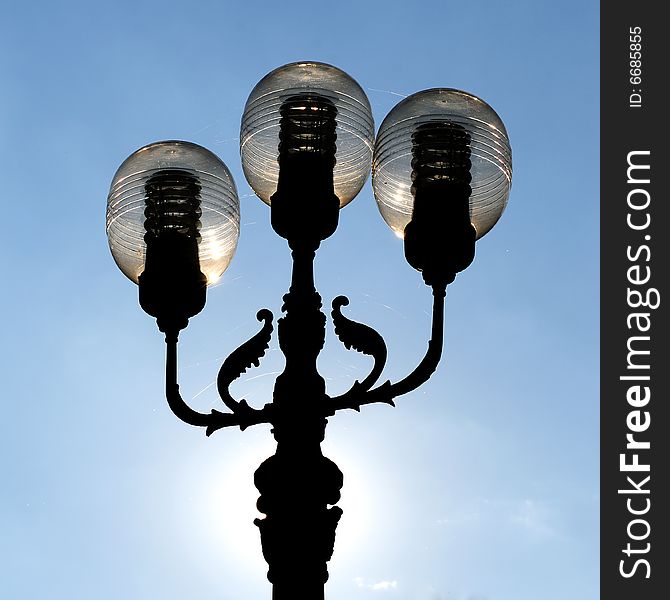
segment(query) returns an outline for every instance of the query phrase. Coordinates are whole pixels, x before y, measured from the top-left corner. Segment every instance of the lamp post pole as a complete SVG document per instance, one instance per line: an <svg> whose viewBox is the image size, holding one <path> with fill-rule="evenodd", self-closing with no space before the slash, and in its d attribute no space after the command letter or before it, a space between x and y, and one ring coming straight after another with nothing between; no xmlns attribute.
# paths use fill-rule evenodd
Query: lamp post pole
<svg viewBox="0 0 670 600"><path fill-rule="evenodd" d="M432 333L425 356L409 375L397 382L378 384L387 356L385 341L373 328L348 319L341 311L350 301L342 295L333 300L331 313L336 334L346 347L373 357L371 373L340 396L329 396L316 364L325 341L326 318L314 281L313 267L317 248L336 231L340 207L354 196L365 181L366 157L370 160L372 124L368 102L359 86L338 69L319 63L296 63L276 70L259 83L246 106L241 146L245 172L258 195L271 205L271 224L276 233L287 240L293 259L292 278L277 325L279 346L286 359L284 371L276 378L272 401L259 409L233 398L228 387L250 367L259 364L271 340L274 316L265 308L257 316L263 327L224 361L217 378L217 389L228 412L199 413L184 402L177 381L177 343L180 330L204 307L206 285L223 272L235 248L240 209L229 170L211 152L187 142L162 142L140 149L123 164L114 178L108 202L107 228L113 256L124 273L139 285L141 307L156 319L167 343L166 394L169 407L183 422L205 428L207 436L224 427L270 423L277 445L275 454L262 463L253 477L260 494L257 505L264 518L256 520L275 600L322 600L341 510L337 505L344 479L340 469L320 451L328 419L338 411L376 403L394 404L394 398L411 392L428 380L438 365L442 353L444 301L448 284L473 261L475 240L491 228L505 207L511 179L511 158L504 128L491 108L475 97L455 90L429 90L408 98L392 111L382 125L375 146L373 184L383 218L405 239L405 256L433 291ZM487 131L480 110L493 123ZM263 168L258 159L275 155ZM274 139L262 140L273 127ZM395 172L404 159L402 178ZM360 106L352 108L357 93Z"/></svg>
<svg viewBox="0 0 670 600"><path fill-rule="evenodd" d="M265 461L255 473L254 481L261 495L256 506L266 517L255 521L260 530L264 557L269 564L268 579L273 583L273 600L301 597L318 600L324 598L324 585L328 577L326 565L333 552L335 529L342 513L339 507L328 508L339 500L344 477L337 466L322 454L320 445L324 438L327 421L324 412L326 396L324 379L317 372L316 359L324 343L326 317L321 311L321 299L314 287L312 269L314 250L308 247L293 249L293 273L290 291L284 298L285 316L278 321L279 345L287 360L284 372L277 378L273 399L274 412L273 433L277 443L276 453Z"/></svg>

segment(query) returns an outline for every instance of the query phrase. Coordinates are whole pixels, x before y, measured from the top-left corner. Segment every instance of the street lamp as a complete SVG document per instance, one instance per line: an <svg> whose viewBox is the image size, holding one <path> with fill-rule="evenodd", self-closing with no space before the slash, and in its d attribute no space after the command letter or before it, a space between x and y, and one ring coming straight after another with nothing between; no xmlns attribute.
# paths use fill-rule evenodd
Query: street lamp
<svg viewBox="0 0 670 600"><path fill-rule="evenodd" d="M473 261L475 241L492 228L506 206L511 183L511 152L505 128L497 114L483 100L462 91L441 88L422 91L403 100L386 116L375 139L370 104L363 90L350 76L333 66L311 61L282 66L265 76L251 92L242 117L240 147L244 173L255 193L270 206L272 229L287 241L293 256L292 280L278 322L278 343L286 359L284 371L276 378L272 401L257 409L233 398L228 387L252 365L257 365L268 347L273 329L273 315L266 308L256 314L263 328L225 359L217 378L218 392L228 411L196 412L182 400L177 382L177 338L189 319L204 308L206 287L221 276L235 251L239 229L239 202L233 180L224 164L208 150L187 142L171 141L151 144L135 152L121 166L113 179L107 205L107 229L111 251L120 269L138 285L141 307L155 318L167 342L166 394L169 407L183 422L205 428L207 436L224 427L270 423L277 443L276 453L263 462L254 475L260 495L257 505L266 518L256 520L275 600L294 598L322 599L341 509L337 506L344 477L336 465L320 452L328 418L338 411L376 403L394 404L394 399L413 390L428 380L437 367L442 351L444 299L447 285ZM409 375L397 382L378 384L388 353L383 339L374 329L346 318L340 310L350 302L342 295L332 301L334 331L345 346L375 359L370 374L339 396L329 396L315 363L325 341L326 318L314 284L313 263L319 244L335 232L340 210L359 193L372 165L373 190L383 218L404 242L406 258L433 290L432 336L425 356Z"/></svg>

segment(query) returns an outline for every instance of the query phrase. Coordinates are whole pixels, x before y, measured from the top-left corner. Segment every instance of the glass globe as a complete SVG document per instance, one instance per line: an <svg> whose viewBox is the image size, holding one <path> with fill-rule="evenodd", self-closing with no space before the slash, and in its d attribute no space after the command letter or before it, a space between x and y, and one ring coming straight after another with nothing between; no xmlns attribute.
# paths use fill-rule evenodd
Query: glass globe
<svg viewBox="0 0 670 600"><path fill-rule="evenodd" d="M277 187L279 172L278 158L281 111L289 107L293 115L299 114L300 108L306 116L303 130L315 129L309 117L316 111L325 112L334 108L336 124L336 163L334 169L334 190L342 208L356 196L364 184L370 169L374 139L374 124L369 101L361 87L348 75L334 66L317 62L296 62L278 68L266 75L253 89L246 103L241 123L240 146L243 170L248 182L257 195L268 204ZM314 134L305 133L305 149L312 150Z"/></svg>
<svg viewBox="0 0 670 600"><path fill-rule="evenodd" d="M385 221L399 237L403 237L405 228L412 217L414 202L412 189L415 166L411 163L417 154L417 144L427 146L418 151L423 156L429 156L432 151L435 160L443 161L449 150L444 150L451 138L455 144L467 144L467 149L454 149L451 154L466 153L470 161L471 191L469 202L470 218L478 239L486 234L499 219L507 203L512 179L512 157L507 132L500 118L487 103L473 95L454 89L437 88L419 92L406 98L394 107L381 124L375 143L372 171L373 188L378 207ZM435 149L430 147L431 139L437 140ZM450 165L443 165L446 173Z"/></svg>
<svg viewBox="0 0 670 600"><path fill-rule="evenodd" d="M219 158L207 149L192 143L183 141L163 141L150 144L136 151L121 164L112 181L107 204L106 227L110 249L118 266L128 278L137 283L145 267L148 236L156 236L163 232L177 233L194 240L200 270L206 277L208 285L215 283L226 269L236 249L240 224L239 201L235 185L229 170Z"/></svg>

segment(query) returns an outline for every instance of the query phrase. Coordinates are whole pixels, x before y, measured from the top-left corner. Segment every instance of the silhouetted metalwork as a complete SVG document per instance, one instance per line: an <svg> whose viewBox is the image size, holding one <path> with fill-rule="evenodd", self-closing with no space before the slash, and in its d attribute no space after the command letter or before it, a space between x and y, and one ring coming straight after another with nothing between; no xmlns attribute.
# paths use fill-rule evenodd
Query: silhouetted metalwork
<svg viewBox="0 0 670 600"><path fill-rule="evenodd" d="M286 359L284 371L276 378L272 401L259 410L231 396L230 385L252 366L258 366L270 343L273 327L273 314L265 308L256 314L263 327L224 361L217 378L218 393L229 412L199 413L182 400L177 381L177 341L179 332L203 306L205 281L198 264L199 183L196 175L171 168L156 173L145 185L147 266L140 278L140 302L167 335L166 394L169 407L180 420L205 429L207 436L224 427L237 426L243 430L252 425L270 422L277 444L276 453L263 462L254 475L259 494L258 508L266 517L256 520L275 600L294 598L322 599L341 509L336 507L344 479L339 468L321 452L328 417L343 409L358 410L372 403L394 404L394 398L412 391L429 379L440 360L443 338L443 310L447 284L473 260L475 234L467 212L470 193L469 134L461 127L451 122L434 122L418 127L413 135L413 174L414 214L404 233L407 261L421 272L433 292L432 333L427 352L414 371L396 383L387 381L377 386L388 355L383 337L369 326L350 320L340 311L350 300L340 295L331 304L335 332L345 347L373 357L372 371L342 395L330 397L315 364L325 342L326 318L314 283L313 264L318 247L337 227L340 203L333 190L336 143L335 122L337 111L330 99L313 94L288 98L282 105L279 156L280 173L277 190L271 199L271 223L276 232L287 240L293 256L292 280L277 325L279 346Z"/></svg>
<svg viewBox="0 0 670 600"><path fill-rule="evenodd" d="M207 277L201 272L198 255L200 206L200 184L197 176L184 170L164 169L151 176L145 184L145 202L144 221L146 249L145 269L139 278L139 297L142 308L157 319L160 330L166 332L186 328L189 318L197 314L205 307Z"/></svg>
<svg viewBox="0 0 670 600"><path fill-rule="evenodd" d="M469 199L471 194L470 136L463 126L447 121L425 123L417 127L412 136L412 192L414 199L412 219L405 229L405 254L409 264L422 272L425 282L435 288L445 286L453 281L457 273L465 269L474 260L476 232L470 221Z"/></svg>
<svg viewBox="0 0 670 600"><path fill-rule="evenodd" d="M252 189L271 209L271 227L287 241L293 258L291 282L276 324L279 347L285 357L285 369L276 379L271 401L259 409L232 395L232 384L263 359L274 333L274 316L265 308L256 313L261 328L229 355L220 368L216 383L224 408L205 413L194 410L182 399L177 379L177 346L179 333L205 305L206 286L218 281L234 254L239 234L239 198L229 169L211 151L190 142L171 140L146 145L129 156L117 170L108 194L106 225L111 253L122 272L139 286L140 306L155 319L166 340L166 398L171 411L185 423L203 428L208 437L221 428L270 424L277 443L275 454L262 462L253 479L260 494L257 505L264 517L256 520L275 600L322 600L341 510L337 505L344 480L339 468L320 450L329 418L342 410L359 410L372 403L394 405L395 399L418 388L434 374L442 354L446 288L474 260L475 242L493 228L507 204L512 178L511 150L503 122L488 104L467 92L446 88L424 90L401 100L385 118L375 139L372 109L363 89L347 74L331 65L303 60L276 69L259 81L247 99L240 129L241 166ZM395 382L381 380L387 358L386 344L380 333L342 313L350 299L338 295L331 303L334 332L346 348L372 357L371 370L341 395L330 395L316 365L326 337L326 316L314 282L314 261L319 245L337 230L339 211L359 193L371 168L373 192L383 219L404 242L405 258L421 275L433 294L432 327L426 353L411 373Z"/></svg>

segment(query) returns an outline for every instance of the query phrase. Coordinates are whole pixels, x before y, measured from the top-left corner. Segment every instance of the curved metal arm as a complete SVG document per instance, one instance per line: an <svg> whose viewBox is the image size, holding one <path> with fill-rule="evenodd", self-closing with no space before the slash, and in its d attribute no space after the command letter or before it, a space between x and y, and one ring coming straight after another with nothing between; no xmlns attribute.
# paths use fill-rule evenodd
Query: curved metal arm
<svg viewBox="0 0 670 600"><path fill-rule="evenodd" d="M346 409L353 409L359 411L361 406L374 403L384 403L394 406L393 399L416 389L428 380L436 369L441 358L443 342L444 314L444 302L446 294L446 285L435 285L433 289L432 333L425 356L416 368L405 378L394 384L388 381L373 390L367 391L354 385L350 391L343 395L332 399L328 404L327 414L332 416L337 410Z"/></svg>
<svg viewBox="0 0 670 600"><path fill-rule="evenodd" d="M442 355L444 332L444 304L446 293L446 285L444 286L433 286L433 298L432 329L427 351L424 357L417 367L410 374L400 381L391 385L390 392L393 397L403 395L416 389L428 380L436 370Z"/></svg>
<svg viewBox="0 0 670 600"><path fill-rule="evenodd" d="M342 396L333 399L336 401L354 390L358 393L369 390L379 378L386 363L387 353L386 345L381 335L371 327L349 319L341 313L341 307L349 305L349 299L344 296L337 296L332 303L332 315L335 333L347 349L353 349L361 353L372 356L374 360L373 368L369 374L362 382L356 381L350 390Z"/></svg>
<svg viewBox="0 0 670 600"><path fill-rule="evenodd" d="M267 406L261 410L252 409L245 404L235 413L222 413L213 409L209 414L196 411L185 403L179 391L179 386L177 382L177 342L178 338L176 333L167 333L166 338L167 351L166 360L166 397L168 405L174 414L182 421L193 426L206 427L206 435L208 436L218 429L229 426L239 426L242 430L251 425L270 422Z"/></svg>

